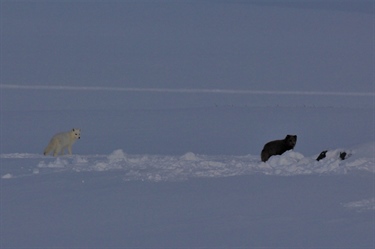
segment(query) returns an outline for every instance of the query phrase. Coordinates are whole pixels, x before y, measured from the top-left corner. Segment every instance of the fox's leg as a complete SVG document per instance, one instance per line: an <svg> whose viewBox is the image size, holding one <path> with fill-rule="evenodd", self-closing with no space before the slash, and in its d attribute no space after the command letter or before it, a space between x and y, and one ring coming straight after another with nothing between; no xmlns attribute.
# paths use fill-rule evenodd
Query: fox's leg
<svg viewBox="0 0 375 249"><path fill-rule="evenodd" d="M65 147L62 147L60 151L60 155L64 155L65 151Z"/></svg>
<svg viewBox="0 0 375 249"><path fill-rule="evenodd" d="M67 149L68 147L68 150L69 154L72 155L72 145L68 145Z"/></svg>
<svg viewBox="0 0 375 249"><path fill-rule="evenodd" d="M61 147L62 146L56 145L54 152L54 156L56 156L62 153L63 155L63 152Z"/></svg>

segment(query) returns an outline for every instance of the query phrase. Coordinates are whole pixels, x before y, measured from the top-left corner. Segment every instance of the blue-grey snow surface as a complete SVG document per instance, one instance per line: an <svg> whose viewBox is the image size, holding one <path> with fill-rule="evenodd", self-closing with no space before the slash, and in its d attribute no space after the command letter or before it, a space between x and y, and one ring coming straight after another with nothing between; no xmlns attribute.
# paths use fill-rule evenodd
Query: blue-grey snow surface
<svg viewBox="0 0 375 249"><path fill-rule="evenodd" d="M374 17L375 5L373 1L168 1L98 1L94 2L70 1L0 1L1 32L0 89L0 248L294 248L375 248L375 132ZM73 154L56 157L42 155L43 151L53 134L80 127L82 137L73 146ZM280 156L273 156L265 163L260 161L260 152L267 141L284 138L286 134L298 135L296 147ZM328 150L326 159L315 161L322 150ZM341 152L347 153L344 161L339 158Z"/></svg>
<svg viewBox="0 0 375 249"><path fill-rule="evenodd" d="M250 248L254 247L347 248L373 248L375 224L374 171L374 142L349 151L352 155L342 162L335 153L318 162L294 152L273 158L267 163L261 163L257 156L208 156L189 153L179 156L143 155L128 155L119 149L108 155L77 155L55 158L26 153L1 154L1 248L32 248L47 247L72 248L76 247L95 248L120 248L139 247L143 248L190 247Z"/></svg>

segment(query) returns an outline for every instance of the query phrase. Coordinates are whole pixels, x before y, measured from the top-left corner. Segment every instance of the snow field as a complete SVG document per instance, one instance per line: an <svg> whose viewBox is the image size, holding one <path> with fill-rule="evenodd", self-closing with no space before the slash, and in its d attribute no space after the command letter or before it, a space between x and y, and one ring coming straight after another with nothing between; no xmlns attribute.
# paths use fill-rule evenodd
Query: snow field
<svg viewBox="0 0 375 249"><path fill-rule="evenodd" d="M97 248L363 248L375 248L375 179L374 6L373 1L246 1L183 1L171 4L164 1L67 1L63 2L39 1L30 2L6 1L1 2L2 36L0 104L0 248ZM82 128L82 139L73 145L73 156L46 157L41 154L53 134L73 128ZM259 155L263 145L269 141L283 138L287 133L299 136L295 149L262 164ZM317 162L316 158L323 150L328 150L327 157ZM343 150L349 155L344 161L338 158Z"/></svg>

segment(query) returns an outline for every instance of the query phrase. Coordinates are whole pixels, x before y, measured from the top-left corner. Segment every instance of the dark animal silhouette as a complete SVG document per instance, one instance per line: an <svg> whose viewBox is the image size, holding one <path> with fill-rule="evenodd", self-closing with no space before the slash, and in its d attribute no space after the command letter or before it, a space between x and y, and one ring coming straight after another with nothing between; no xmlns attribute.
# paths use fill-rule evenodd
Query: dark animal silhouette
<svg viewBox="0 0 375 249"><path fill-rule="evenodd" d="M316 160L319 161L325 158L326 157L326 153L329 151L326 150L324 151L322 151L319 155ZM345 160L347 158L348 154L348 153L344 151L345 152L340 152L339 157L341 160Z"/></svg>
<svg viewBox="0 0 375 249"><path fill-rule="evenodd" d="M340 158L341 160L345 160L347 157L347 153L345 152L340 152Z"/></svg>
<svg viewBox="0 0 375 249"><path fill-rule="evenodd" d="M324 158L326 157L327 150L323 151L319 154L319 155L316 160L319 161Z"/></svg>
<svg viewBox="0 0 375 249"><path fill-rule="evenodd" d="M285 139L272 141L265 144L263 149L261 153L261 161L266 162L271 156L276 155L280 155L284 153L284 152L292 149L295 147L297 140L297 136L295 135L288 135L284 138Z"/></svg>

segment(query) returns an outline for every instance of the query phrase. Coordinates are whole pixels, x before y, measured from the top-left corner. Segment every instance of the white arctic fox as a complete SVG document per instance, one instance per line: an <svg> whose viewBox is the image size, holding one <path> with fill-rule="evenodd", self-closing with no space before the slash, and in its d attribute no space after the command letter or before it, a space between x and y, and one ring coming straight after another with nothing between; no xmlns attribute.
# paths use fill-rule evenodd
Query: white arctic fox
<svg viewBox="0 0 375 249"><path fill-rule="evenodd" d="M74 142L78 139L80 139L80 129L75 129L74 127L71 131L59 133L53 136L49 143L45 149L44 151L44 155L48 155L52 150L53 152L53 156L57 156L59 154L63 155L64 154L64 150L67 148L70 155L72 154L72 146Z"/></svg>

